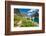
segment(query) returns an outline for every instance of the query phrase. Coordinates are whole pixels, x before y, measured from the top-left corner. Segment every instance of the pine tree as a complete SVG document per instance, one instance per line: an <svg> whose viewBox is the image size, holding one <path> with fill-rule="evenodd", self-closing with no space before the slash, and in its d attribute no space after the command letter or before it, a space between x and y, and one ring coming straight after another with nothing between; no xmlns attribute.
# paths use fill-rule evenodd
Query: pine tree
<svg viewBox="0 0 46 36"><path fill-rule="evenodd" d="M15 9L14 10L15 15L16 14L20 14L20 12L18 8L17 8Z"/></svg>

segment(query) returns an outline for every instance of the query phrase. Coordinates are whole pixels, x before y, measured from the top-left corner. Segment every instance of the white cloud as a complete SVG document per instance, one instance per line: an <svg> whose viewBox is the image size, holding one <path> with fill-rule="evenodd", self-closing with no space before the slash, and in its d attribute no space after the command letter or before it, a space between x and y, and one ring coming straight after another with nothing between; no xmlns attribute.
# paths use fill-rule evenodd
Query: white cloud
<svg viewBox="0 0 46 36"><path fill-rule="evenodd" d="M31 13L26 14L29 15L31 15Z"/></svg>
<svg viewBox="0 0 46 36"><path fill-rule="evenodd" d="M27 12L32 12L33 10L32 9Z"/></svg>

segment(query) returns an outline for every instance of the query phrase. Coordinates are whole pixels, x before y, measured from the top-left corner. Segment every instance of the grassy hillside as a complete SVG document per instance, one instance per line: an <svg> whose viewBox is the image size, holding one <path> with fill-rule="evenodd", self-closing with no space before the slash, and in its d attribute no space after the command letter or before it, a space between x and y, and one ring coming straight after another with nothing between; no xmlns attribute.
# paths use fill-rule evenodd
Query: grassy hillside
<svg viewBox="0 0 46 36"><path fill-rule="evenodd" d="M32 27L39 26L37 25L38 23L37 22L33 22L32 19L33 18L25 18L21 16L14 16L14 26L17 27L15 26L24 27Z"/></svg>

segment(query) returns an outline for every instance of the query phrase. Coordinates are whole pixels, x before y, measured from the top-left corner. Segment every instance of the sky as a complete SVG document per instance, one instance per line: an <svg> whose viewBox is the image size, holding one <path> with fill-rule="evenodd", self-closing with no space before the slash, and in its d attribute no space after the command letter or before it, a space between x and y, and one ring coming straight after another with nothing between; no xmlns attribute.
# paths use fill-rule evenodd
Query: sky
<svg viewBox="0 0 46 36"><path fill-rule="evenodd" d="M30 9L26 9L23 8L19 9L21 13L27 14L29 10L32 10Z"/></svg>
<svg viewBox="0 0 46 36"><path fill-rule="evenodd" d="M28 9L22 8L18 10L20 11L20 13L26 14L30 16L34 14L40 10L38 9Z"/></svg>

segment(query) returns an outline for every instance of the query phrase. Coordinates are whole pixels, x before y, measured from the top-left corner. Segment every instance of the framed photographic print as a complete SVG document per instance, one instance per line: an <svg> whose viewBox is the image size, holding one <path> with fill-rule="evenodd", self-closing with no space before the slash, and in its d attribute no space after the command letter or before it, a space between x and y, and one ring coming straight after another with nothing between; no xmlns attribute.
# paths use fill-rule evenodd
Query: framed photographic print
<svg viewBox="0 0 46 36"><path fill-rule="evenodd" d="M44 19L45 15L45 10L44 3L40 3L32 2L24 2L12 1L5 1L5 34L8 35L23 34L27 34L40 33L44 33L45 27L45 22L44 24L45 21L45 17Z"/></svg>

